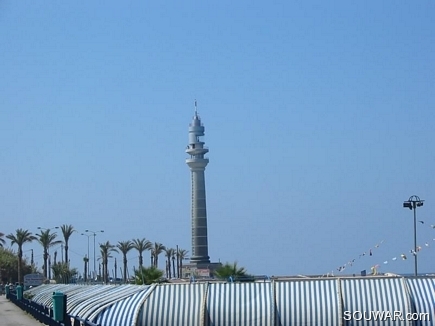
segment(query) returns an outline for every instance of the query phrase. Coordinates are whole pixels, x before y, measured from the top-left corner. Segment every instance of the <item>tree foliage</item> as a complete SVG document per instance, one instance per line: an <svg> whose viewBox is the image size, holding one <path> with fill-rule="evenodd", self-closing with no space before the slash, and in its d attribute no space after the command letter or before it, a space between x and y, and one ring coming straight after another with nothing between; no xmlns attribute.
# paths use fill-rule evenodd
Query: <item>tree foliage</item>
<svg viewBox="0 0 435 326"><path fill-rule="evenodd" d="M133 244L133 248L137 250L139 253L139 267L142 267L143 265L143 252L146 250L150 250L152 245L150 241L144 238L140 239L134 239L132 240Z"/></svg>
<svg viewBox="0 0 435 326"><path fill-rule="evenodd" d="M118 250L119 249L123 256L123 280L125 284L127 281L127 265L128 261L127 258L127 254L130 250L134 248L134 244L129 240L127 241L119 241L117 245Z"/></svg>
<svg viewBox="0 0 435 326"><path fill-rule="evenodd" d="M150 268L141 267L137 270L135 270L135 284L142 285L142 284L149 285L154 283L158 283L160 282L163 275L162 271L153 266L149 267Z"/></svg>
<svg viewBox="0 0 435 326"><path fill-rule="evenodd" d="M54 280L55 279L56 283L60 283L67 284L71 283L73 279L77 276L78 272L76 268L70 268L68 263L64 262L58 262L52 266L53 276Z"/></svg>
<svg viewBox="0 0 435 326"><path fill-rule="evenodd" d="M158 266L158 259L160 254L166 249L164 245L160 243L156 242L152 245L151 249L152 265L157 268Z"/></svg>
<svg viewBox="0 0 435 326"><path fill-rule="evenodd" d="M164 251L167 259L166 262L166 267L167 277L170 278L172 277L171 270L172 265L175 259L175 249L171 248L167 248L165 247ZM175 278L176 275L174 275ZM173 273L175 274L175 272Z"/></svg>
<svg viewBox="0 0 435 326"><path fill-rule="evenodd" d="M22 282L23 280L22 266L23 264L22 259L23 261L23 252L22 248L25 243L30 242L31 242L36 239L36 237L32 235L32 233L27 230L21 229L17 229L15 234L11 233L5 237L10 240L12 245L16 244L18 246L17 259L18 264L17 271L18 271L17 278L18 282Z"/></svg>
<svg viewBox="0 0 435 326"><path fill-rule="evenodd" d="M232 264L227 262L216 270L214 273L215 277L226 279L230 279L234 281L249 281L253 278L249 275L248 276L246 269L243 267L239 267L236 262L232 263Z"/></svg>
<svg viewBox="0 0 435 326"><path fill-rule="evenodd" d="M65 254L65 262L68 263L69 263L68 251L69 247L69 240L71 236L75 230L73 226L72 225L64 224L60 227L64 238L65 248L64 246Z"/></svg>
<svg viewBox="0 0 435 326"><path fill-rule="evenodd" d="M5 234L4 233L0 232L0 247L4 247L2 246L6 244L6 242L4 238Z"/></svg>
<svg viewBox="0 0 435 326"><path fill-rule="evenodd" d="M182 260L188 259L188 250L182 249L178 249L178 253L177 254L179 259Z"/></svg>
<svg viewBox="0 0 435 326"><path fill-rule="evenodd" d="M17 255L13 250L0 247L0 266L1 282L5 283L8 282L16 282L18 279L18 268L17 259L18 259ZM22 259L22 271L23 275L32 273L32 267L27 263L25 259Z"/></svg>
<svg viewBox="0 0 435 326"><path fill-rule="evenodd" d="M188 251L184 249L178 249L178 251L176 255L178 256L179 265L179 269L177 272L177 277L182 277L183 265L183 260L187 259L188 257Z"/></svg>
<svg viewBox="0 0 435 326"><path fill-rule="evenodd" d="M108 259L112 257L111 253L118 252L115 245L110 244L110 243L111 242L107 241L105 243L101 244L100 245L100 250L103 267L103 281L107 284L109 275L108 271Z"/></svg>
<svg viewBox="0 0 435 326"><path fill-rule="evenodd" d="M42 245L43 249L43 257L44 265L43 263L44 277L48 279L48 256L49 256L48 252L49 248L55 245L62 243L63 242L59 240L55 240L58 234L54 233L50 233L51 229L47 229L45 230L41 230L40 234L37 234L38 239L37 239L40 244Z"/></svg>

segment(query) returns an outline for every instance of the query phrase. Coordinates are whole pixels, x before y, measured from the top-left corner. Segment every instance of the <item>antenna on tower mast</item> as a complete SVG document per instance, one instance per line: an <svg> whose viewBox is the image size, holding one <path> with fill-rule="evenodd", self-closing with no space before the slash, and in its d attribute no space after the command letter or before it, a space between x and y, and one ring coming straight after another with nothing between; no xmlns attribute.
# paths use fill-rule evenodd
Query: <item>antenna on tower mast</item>
<svg viewBox="0 0 435 326"><path fill-rule="evenodd" d="M197 116L197 101L196 98L194 104L195 102L195 116Z"/></svg>

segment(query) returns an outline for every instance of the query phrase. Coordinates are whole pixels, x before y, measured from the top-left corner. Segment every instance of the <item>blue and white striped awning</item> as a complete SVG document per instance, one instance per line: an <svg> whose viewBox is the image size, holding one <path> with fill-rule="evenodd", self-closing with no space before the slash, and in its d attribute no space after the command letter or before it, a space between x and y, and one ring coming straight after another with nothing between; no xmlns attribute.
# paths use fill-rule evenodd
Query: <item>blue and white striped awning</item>
<svg viewBox="0 0 435 326"><path fill-rule="evenodd" d="M67 296L67 312L71 315L77 316L80 311L77 307L81 305L84 302L91 299L95 296L106 290L104 285L92 285L83 287L81 292L74 292L72 296L70 293L66 292Z"/></svg>
<svg viewBox="0 0 435 326"><path fill-rule="evenodd" d="M151 290L148 298L144 302L139 313L137 325L149 326L162 325L188 325L192 326L201 325L201 307L204 303L207 288L207 284L203 283L196 283L194 284L160 284Z"/></svg>
<svg viewBox="0 0 435 326"><path fill-rule="evenodd" d="M274 326L273 315L274 310L272 296L272 288L271 283L258 283L250 282L248 283L210 283L208 287L207 306L205 322L200 325L215 326L224 326L228 325L237 326L262 325L267 326Z"/></svg>
<svg viewBox="0 0 435 326"><path fill-rule="evenodd" d="M101 312L117 303L117 302L132 296L138 292L147 290L147 286L123 285L125 286L108 286L112 289L97 296L91 300L87 300L88 306L83 306L82 311L78 314L83 318L89 320L93 322L97 319Z"/></svg>
<svg viewBox="0 0 435 326"><path fill-rule="evenodd" d="M27 290L26 292L34 294L33 301L48 307L52 307L52 298L53 292L60 292L69 295L73 293L83 293L83 291L87 289L91 289L95 290L97 288L84 285L57 284L51 284L49 285L43 285Z"/></svg>
<svg viewBox="0 0 435 326"><path fill-rule="evenodd" d="M327 279L325 280L301 280L279 281L275 282L276 312L276 324L282 326L286 325L325 326L339 326L340 314L338 303L339 299L336 279Z"/></svg>
<svg viewBox="0 0 435 326"><path fill-rule="evenodd" d="M355 325L362 326L371 326L375 325L386 326L408 326L413 324L406 321L405 315L412 311L406 285L403 278L390 278L380 277L378 278L357 278L341 279L341 288L343 299L343 311L344 317L348 311L349 320L346 321L346 325L351 326ZM379 315L375 320L373 314L377 312L390 312L391 318L386 317L382 319ZM394 318L394 312L401 312L404 319Z"/></svg>
<svg viewBox="0 0 435 326"><path fill-rule="evenodd" d="M148 326L152 325L231 326L371 326L435 326L435 278L431 277L408 278L396 277L345 277L341 278L316 278L275 280L264 282L227 283L157 284L150 286L124 285L42 285L25 291L36 302L51 308L53 292L61 292L67 295L67 312L71 315L86 319L103 326ZM407 313L429 313L429 320L407 321L405 317ZM372 312L390 312L390 318L379 316L375 321ZM364 316L352 314L355 312L366 313L366 318L354 318ZM402 319L393 318L395 312L401 312Z"/></svg>
<svg viewBox="0 0 435 326"><path fill-rule="evenodd" d="M139 313L141 309L143 302L150 292L150 285L141 291L134 294L117 302L112 305L107 307L100 313L96 319L96 323L101 325L108 326L130 325L132 326L137 325L137 321Z"/></svg>
<svg viewBox="0 0 435 326"><path fill-rule="evenodd" d="M418 325L421 326L435 326L435 279L431 278L411 278L406 280L409 287L410 291L411 300L413 303L414 312L418 314L429 314L427 319L420 315Z"/></svg>

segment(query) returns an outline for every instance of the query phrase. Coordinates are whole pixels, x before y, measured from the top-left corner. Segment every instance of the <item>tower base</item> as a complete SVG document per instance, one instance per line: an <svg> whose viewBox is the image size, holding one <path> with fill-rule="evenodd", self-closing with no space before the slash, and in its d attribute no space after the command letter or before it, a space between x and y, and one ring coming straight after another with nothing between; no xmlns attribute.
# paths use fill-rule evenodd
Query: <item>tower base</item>
<svg viewBox="0 0 435 326"><path fill-rule="evenodd" d="M214 271L223 265L219 262L203 263L192 263L191 261L191 263L183 265L182 270L182 278L192 278L196 279L209 278L213 278L214 276Z"/></svg>

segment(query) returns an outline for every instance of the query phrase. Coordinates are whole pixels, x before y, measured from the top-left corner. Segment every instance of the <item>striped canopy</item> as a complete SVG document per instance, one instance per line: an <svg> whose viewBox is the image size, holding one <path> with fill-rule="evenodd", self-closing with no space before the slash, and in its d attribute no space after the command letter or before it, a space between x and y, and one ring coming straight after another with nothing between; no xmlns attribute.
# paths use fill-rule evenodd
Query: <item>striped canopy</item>
<svg viewBox="0 0 435 326"><path fill-rule="evenodd" d="M228 326L293 326L297 325L312 326L370 326L374 325L385 326L435 326L435 278L431 277L405 278L401 277L356 277L340 278L328 277L233 283L214 282L174 284L155 284L151 286L121 285L44 285L27 290L25 294L30 294L35 302L51 307L53 292L61 292L67 295L67 312L73 316L77 316L103 326L146 326L153 325ZM368 319L357 313L384 312L402 312L403 320L390 318ZM406 314L418 314L427 313L428 319L415 322L406 320Z"/></svg>

